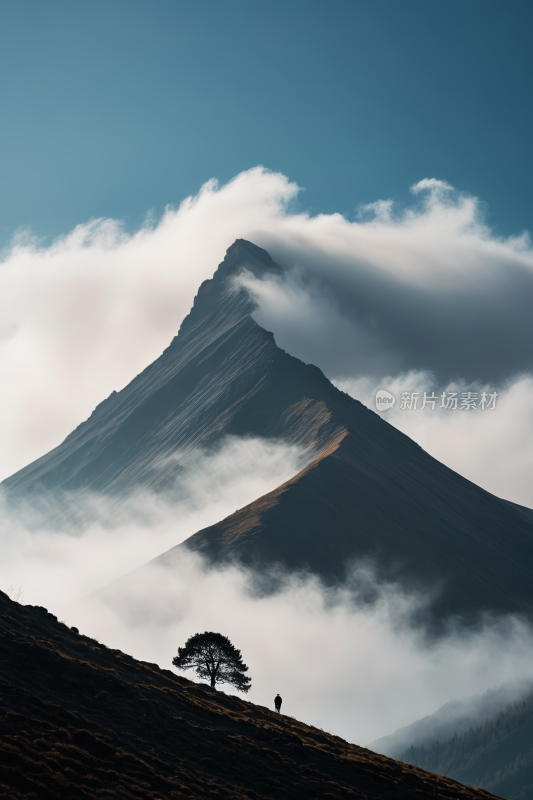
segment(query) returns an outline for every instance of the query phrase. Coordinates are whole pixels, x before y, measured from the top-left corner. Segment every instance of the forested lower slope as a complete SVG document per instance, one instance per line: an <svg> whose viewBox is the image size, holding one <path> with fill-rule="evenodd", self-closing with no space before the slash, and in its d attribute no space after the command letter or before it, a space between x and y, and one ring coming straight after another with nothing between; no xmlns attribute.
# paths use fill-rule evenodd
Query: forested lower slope
<svg viewBox="0 0 533 800"><path fill-rule="evenodd" d="M520 798L524 800L533 799L533 691L523 699L510 705L493 719L469 730L461 735L456 735L442 742L435 742L427 746L411 746L400 756L400 760L419 766L436 774L453 778L471 785L479 786L510 800Z"/></svg>

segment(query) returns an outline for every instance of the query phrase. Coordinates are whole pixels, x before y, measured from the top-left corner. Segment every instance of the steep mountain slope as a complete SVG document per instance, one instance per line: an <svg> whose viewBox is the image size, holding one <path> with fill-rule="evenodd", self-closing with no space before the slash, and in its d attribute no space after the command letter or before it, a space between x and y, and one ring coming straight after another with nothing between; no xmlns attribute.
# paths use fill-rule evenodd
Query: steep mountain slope
<svg viewBox="0 0 533 800"><path fill-rule="evenodd" d="M249 566L278 562L294 570L309 568L329 581L343 578L344 568L350 558L371 558L383 580L398 580L404 585L430 591L438 586L443 591L436 605L443 612L466 612L484 609L531 614L533 595L533 527L517 512L509 513L507 505L449 470L376 417L364 417L348 398L340 397L327 399L334 423L341 419L347 427L304 470L287 483L220 522L192 536L188 540L157 559L157 563L170 565L186 546L216 563L236 557Z"/></svg>
<svg viewBox="0 0 533 800"><path fill-rule="evenodd" d="M373 412L334 387L317 367L300 362L277 347L271 334L259 327L251 316L255 307L246 292L235 287L234 277L246 268L259 277L281 271L265 251L239 239L228 251L212 280L203 283L190 314L166 352L123 390L109 398L57 448L3 483L12 496L37 492L86 488L122 496L140 486L158 491L171 490L191 454L220 440L225 435L278 437L304 446L310 454L308 466L287 483L221 522L192 536L185 544L215 563L236 558L250 565L281 564L292 570L310 569L328 582L343 580L350 560L372 559L379 577L430 591L441 590L438 613L476 613L482 610L533 614L533 520L518 508L493 496L448 469ZM158 562L169 566L183 552L182 545L163 555Z"/></svg>
<svg viewBox="0 0 533 800"><path fill-rule="evenodd" d="M0 685L0 798L15 800L22 798L96 798L109 799L158 798L303 798L378 798L439 797L455 800L489 800L493 795L391 760L281 714L194 683L156 665L139 661L73 631L42 608L21 606L0 592L0 650L2 657Z"/></svg>
<svg viewBox="0 0 533 800"><path fill-rule="evenodd" d="M260 328L251 317L254 306L246 291L235 288L232 279L244 268L255 274L279 271L266 252L242 240L232 245L212 280L202 283L191 312L182 324L179 334L161 356L121 391L113 394L97 407L89 419L68 436L60 446L4 481L2 485L13 495L50 490L73 490L85 488L121 496L140 486L156 490L169 489L189 456L197 447L211 445L226 433L280 436L285 430L279 414L301 399L302 376L288 374L296 366L301 374L306 367L277 349L272 335ZM294 441L300 435L311 445L313 435L307 427L294 425L286 436ZM312 368L304 375L303 386L326 381L319 370Z"/></svg>
<svg viewBox="0 0 533 800"><path fill-rule="evenodd" d="M426 745L411 746L398 756L401 760L421 767L437 774L450 777L487 789L512 800L533 798L533 692L512 704L489 720L466 731L454 735L449 738Z"/></svg>

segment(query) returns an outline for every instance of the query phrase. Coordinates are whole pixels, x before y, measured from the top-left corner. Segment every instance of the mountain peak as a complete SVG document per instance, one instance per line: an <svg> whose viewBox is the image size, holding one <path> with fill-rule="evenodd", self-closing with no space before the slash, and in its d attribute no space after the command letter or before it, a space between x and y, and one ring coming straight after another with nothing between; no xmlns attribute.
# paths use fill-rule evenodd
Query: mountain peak
<svg viewBox="0 0 533 800"><path fill-rule="evenodd" d="M4 481L3 487L15 495L30 493L40 495L50 491L87 489L123 495L139 485L159 491L172 485L181 465L172 454L180 453L179 461L195 448L208 446L231 430L234 419L251 400L261 385L272 361L280 353L271 334L259 327L251 317L256 305L245 289L239 289L234 280L244 269L261 278L267 273L281 273L281 269L265 250L244 239L237 239L228 249L212 278L201 283L190 313L183 321L178 334L159 358L122 389L98 405L93 414L52 451ZM263 435L251 422L245 435ZM170 474L157 465L167 462ZM231 380L240 375L236 385Z"/></svg>
<svg viewBox="0 0 533 800"><path fill-rule="evenodd" d="M227 249L225 257L215 273L214 278L221 277L227 278L232 274L237 275L243 269L247 269L258 277L264 274L265 271L275 272L279 275L282 271L281 267L274 262L267 251L247 240L243 239L238 239Z"/></svg>
<svg viewBox="0 0 533 800"><path fill-rule="evenodd" d="M253 320L254 301L233 279L245 268L258 277L281 272L266 251L240 238L228 250L213 278L201 285L192 310L168 349L126 387L111 397L54 450L5 481L3 487L15 495L84 489L118 497L142 490L171 493L178 489L194 454L220 443L225 436L274 438L299 447L309 455L308 466L283 485L161 556L168 566L186 549L194 549L214 563L236 559L251 566L277 564L294 571L310 570L330 584L344 579L348 563L372 560L378 578L431 594L436 586L443 587L434 607L440 615L463 613L475 616L481 611L521 613L533 618L533 526L526 514L472 484L432 458L405 435L334 386L316 366L305 364L277 347L273 337Z"/></svg>
<svg viewBox="0 0 533 800"><path fill-rule="evenodd" d="M226 258L231 258L235 254L242 254L251 257L261 259L268 263L274 263L269 253L265 250L254 244L248 240L240 238L235 240L235 242L226 250Z"/></svg>

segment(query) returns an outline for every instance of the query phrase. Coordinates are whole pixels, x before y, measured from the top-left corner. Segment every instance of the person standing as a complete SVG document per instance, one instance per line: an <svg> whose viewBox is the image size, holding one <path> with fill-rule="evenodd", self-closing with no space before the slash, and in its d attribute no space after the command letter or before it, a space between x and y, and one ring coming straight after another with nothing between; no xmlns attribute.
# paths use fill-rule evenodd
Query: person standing
<svg viewBox="0 0 533 800"><path fill-rule="evenodd" d="M281 708L282 703L282 699L278 692L275 698L274 702L276 711L279 713Z"/></svg>

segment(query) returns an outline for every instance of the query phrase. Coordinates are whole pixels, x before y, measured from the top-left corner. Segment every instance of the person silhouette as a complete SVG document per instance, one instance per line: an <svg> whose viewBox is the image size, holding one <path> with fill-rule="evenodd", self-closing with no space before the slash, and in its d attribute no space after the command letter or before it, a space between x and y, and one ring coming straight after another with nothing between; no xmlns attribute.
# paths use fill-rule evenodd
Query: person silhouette
<svg viewBox="0 0 533 800"><path fill-rule="evenodd" d="M278 692L274 700L275 708L278 713L280 713L280 711L282 703L282 699Z"/></svg>

